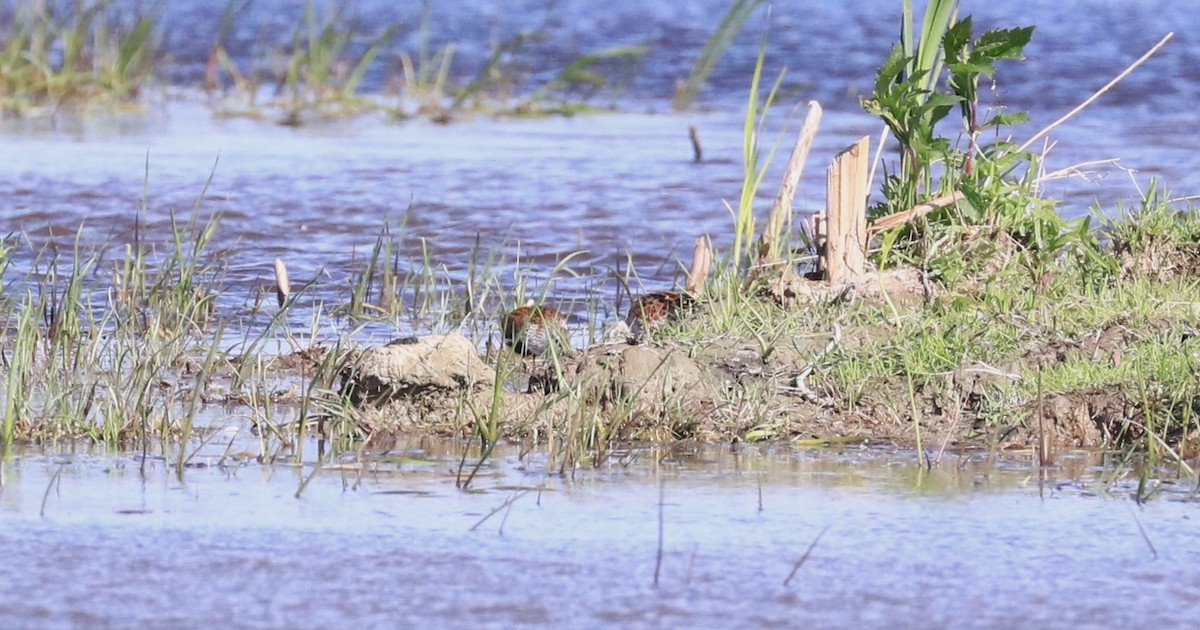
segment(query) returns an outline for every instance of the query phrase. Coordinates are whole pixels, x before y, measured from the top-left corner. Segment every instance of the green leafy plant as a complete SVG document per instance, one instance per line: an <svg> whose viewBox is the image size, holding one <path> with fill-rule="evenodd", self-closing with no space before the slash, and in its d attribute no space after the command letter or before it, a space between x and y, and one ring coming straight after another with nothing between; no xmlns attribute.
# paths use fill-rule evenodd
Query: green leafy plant
<svg viewBox="0 0 1200 630"><path fill-rule="evenodd" d="M1067 220L1058 215L1054 201L1041 197L1036 185L1039 157L1022 150L1002 135L1003 129L1027 121L1026 113L997 111L981 113L979 86L981 78L994 76L998 62L1023 59L1023 51L1033 35L1034 27L990 30L975 38L971 16L956 21L952 17L956 3L934 2L928 8L919 48L905 36L877 71L874 94L862 101L863 108L882 119L900 146L900 167L885 171L882 200L869 210L874 216L903 212L935 197L960 192L962 200L895 229L900 233L889 238L889 248L896 260L921 265L946 282L987 270L987 259L1000 255L1020 257L1036 281L1041 281L1064 252L1096 247L1095 239L1089 235L1090 219ZM947 136L942 123L957 109L961 131L956 142ZM997 139L981 143L982 133L995 130ZM963 256L964 250L977 256ZM906 21L906 34L912 22Z"/></svg>

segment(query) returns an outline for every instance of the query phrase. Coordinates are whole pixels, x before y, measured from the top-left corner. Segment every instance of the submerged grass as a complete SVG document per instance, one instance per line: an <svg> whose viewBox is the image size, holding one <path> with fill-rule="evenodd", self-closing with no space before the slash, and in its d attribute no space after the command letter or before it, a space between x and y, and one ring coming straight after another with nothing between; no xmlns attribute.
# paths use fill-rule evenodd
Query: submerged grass
<svg viewBox="0 0 1200 630"><path fill-rule="evenodd" d="M8 113L25 114L41 108L53 110L63 106L86 107L102 102L120 104L135 100L144 86L152 79L158 52L158 25L155 17L139 10L133 11L114 0L89 0L77 2L45 1L7 5L0 9L0 96L0 109Z"/></svg>
<svg viewBox="0 0 1200 630"><path fill-rule="evenodd" d="M686 78L677 85L673 105L675 110L680 111L691 109L712 72L734 38L742 29L746 22L763 4L763 0L734 0L713 32L703 46Z"/></svg>
<svg viewBox="0 0 1200 630"><path fill-rule="evenodd" d="M476 113L524 116L571 115L612 108L625 87L634 79L651 47L646 42L596 47L550 63L560 64L534 72L534 49L560 21L552 6L520 31L493 37L487 58L472 76L455 71L455 52L473 42L433 42L432 27L449 7L425 0L412 20L370 25L355 12L352 0L306 1L295 11L288 39L265 31L247 52L235 49L229 39L255 2L228 0L217 26L200 86L220 115L275 116L284 125L299 125L317 119L384 111L399 119L423 115L439 123ZM97 105L137 103L165 57L161 44L162 6L113 0L44 0L0 6L0 110L19 115L54 113L65 105L87 109ZM692 107L716 64L744 24L764 3L760 0L734 0L699 53L689 75L677 85L674 106L679 111ZM368 75L378 91L367 96L360 89ZM400 43L415 40L415 51Z"/></svg>

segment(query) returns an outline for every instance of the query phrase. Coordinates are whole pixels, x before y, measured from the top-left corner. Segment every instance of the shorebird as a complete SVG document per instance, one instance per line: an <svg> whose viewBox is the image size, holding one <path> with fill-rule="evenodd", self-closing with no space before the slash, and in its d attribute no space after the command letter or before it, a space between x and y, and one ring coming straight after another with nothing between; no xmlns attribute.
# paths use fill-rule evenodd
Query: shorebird
<svg viewBox="0 0 1200 630"><path fill-rule="evenodd" d="M647 340L648 334L670 322L678 320L685 312L696 304L698 297L702 294L712 261L711 246L706 237L701 237L696 240L691 269L683 292L675 291L662 291L649 293L633 301L625 319L625 323L629 330L628 342L632 344L640 344Z"/></svg>
<svg viewBox="0 0 1200 630"><path fill-rule="evenodd" d="M538 305L530 298L524 305L509 312L504 316L502 324L504 341L518 354L527 357L538 357L553 348L558 357L571 348L566 328L566 318L553 308Z"/></svg>
<svg viewBox="0 0 1200 630"><path fill-rule="evenodd" d="M633 301L624 321L628 327L630 343L639 344L647 340L649 333L677 320L685 310L695 304L695 298L689 293L674 291L662 291L646 294Z"/></svg>

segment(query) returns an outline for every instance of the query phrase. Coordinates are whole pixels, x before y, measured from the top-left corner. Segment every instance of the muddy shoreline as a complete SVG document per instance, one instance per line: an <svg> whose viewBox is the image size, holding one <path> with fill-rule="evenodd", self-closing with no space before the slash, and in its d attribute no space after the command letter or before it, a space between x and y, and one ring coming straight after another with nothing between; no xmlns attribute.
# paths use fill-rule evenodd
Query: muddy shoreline
<svg viewBox="0 0 1200 630"><path fill-rule="evenodd" d="M715 333L721 301L715 299L641 346L621 342L596 345L555 359L522 360L504 349L481 357L478 380L445 376L456 369L422 360L422 385L398 387L384 393L376 382L371 399L360 406L363 434L379 442L398 432L471 438L486 419L503 438L539 441L574 438L576 425L585 424L592 433L583 442L596 449L600 442L695 440L717 442L786 441L810 445L883 442L937 452L948 448L1033 449L1047 456L1069 449L1118 449L1145 444L1147 415L1158 413L1146 398L1145 383L1103 385L1102 379L1070 388L1043 388L1042 375L1081 364L1119 369L1132 356L1147 352L1146 344L1186 344L1195 334L1188 310L1160 313L1141 322L1121 315L1081 331L1004 315L1022 339L1006 355L964 360L917 383L900 375L874 374L856 396L830 374L830 365L883 347L903 345L897 325L888 322L854 323L900 304L906 318L932 318L951 300L980 299L981 290L923 296L919 274L908 273L909 286L892 285L888 303L866 288L848 299L843 292L809 291L834 298L785 306L762 297L779 319L798 309L816 313L807 326L780 328L768 345L760 335ZM1186 424L1164 431L1159 437L1185 459L1195 452L1198 432ZM362 390L353 358L341 371L343 391ZM1033 384L1033 395L994 403L1017 383Z"/></svg>

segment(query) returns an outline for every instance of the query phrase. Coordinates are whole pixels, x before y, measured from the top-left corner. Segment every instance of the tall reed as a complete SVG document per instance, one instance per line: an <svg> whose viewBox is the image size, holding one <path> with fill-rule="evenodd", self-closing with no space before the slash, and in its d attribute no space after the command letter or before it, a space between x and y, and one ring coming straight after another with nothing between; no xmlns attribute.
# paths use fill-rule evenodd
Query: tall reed
<svg viewBox="0 0 1200 630"><path fill-rule="evenodd" d="M683 111L692 107L717 64L734 38L741 30L746 22L763 3L763 0L734 0L714 31L706 41L687 76L676 88L673 106L676 111Z"/></svg>

